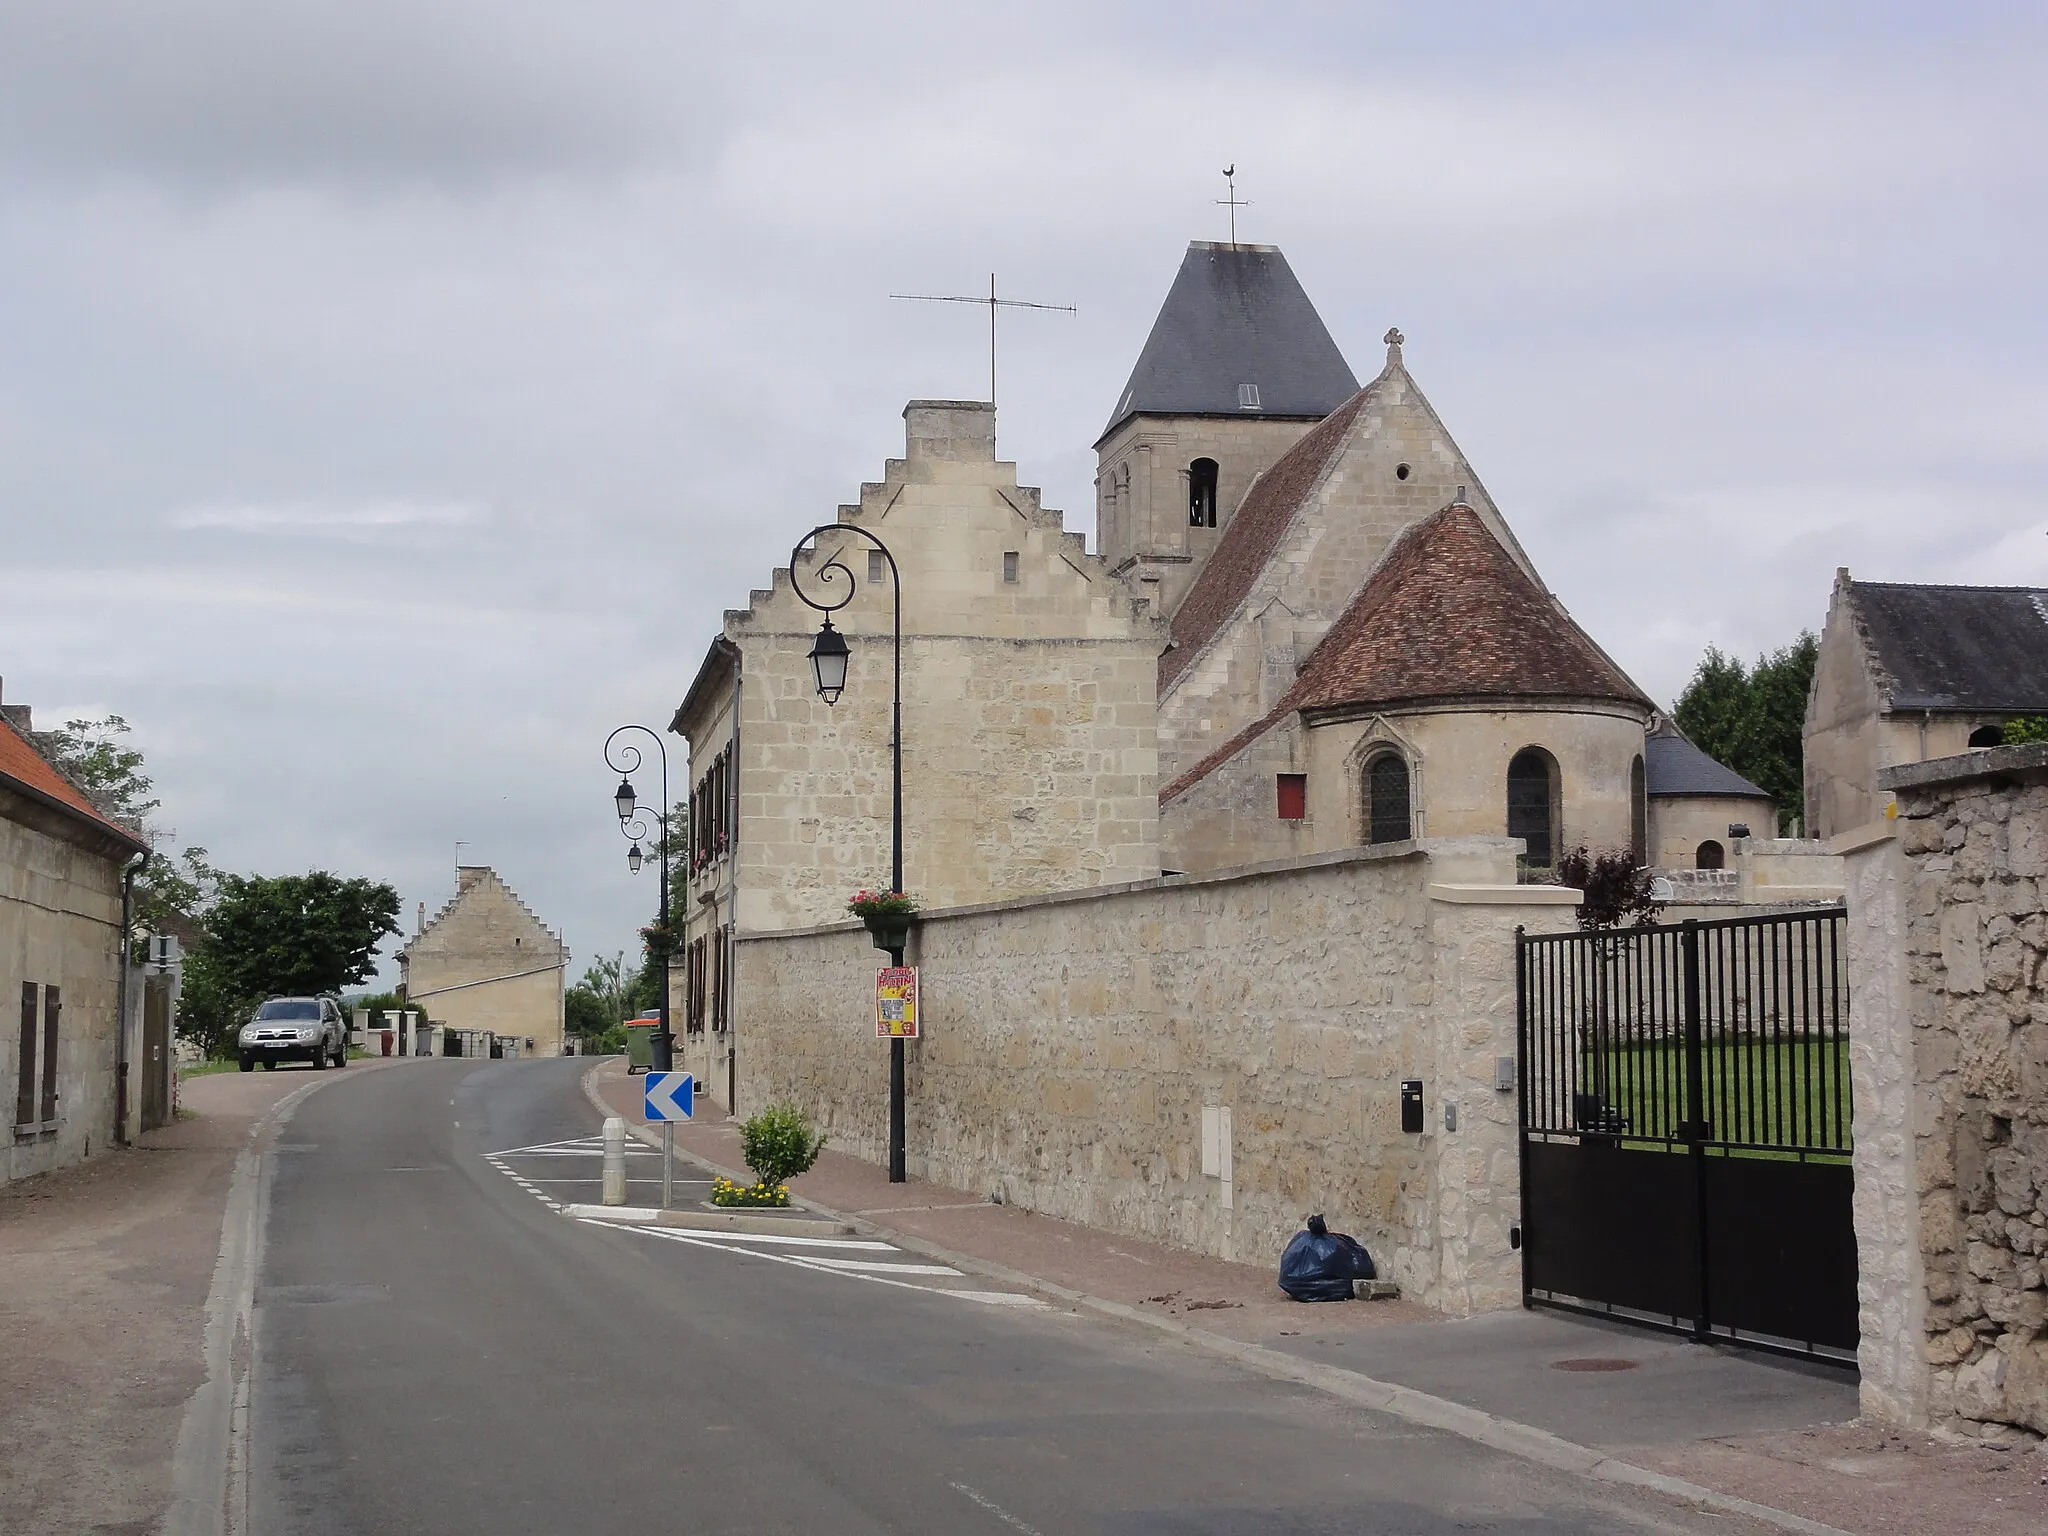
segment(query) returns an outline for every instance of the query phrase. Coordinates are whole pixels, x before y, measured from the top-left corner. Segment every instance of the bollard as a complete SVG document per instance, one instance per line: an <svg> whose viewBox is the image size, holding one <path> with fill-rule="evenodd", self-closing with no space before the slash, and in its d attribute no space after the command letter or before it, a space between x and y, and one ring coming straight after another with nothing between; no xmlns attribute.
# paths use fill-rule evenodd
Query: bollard
<svg viewBox="0 0 2048 1536"><path fill-rule="evenodd" d="M626 1202L626 1127L623 1118L614 1116L606 1119L603 1126L602 1203L608 1206L623 1206Z"/></svg>

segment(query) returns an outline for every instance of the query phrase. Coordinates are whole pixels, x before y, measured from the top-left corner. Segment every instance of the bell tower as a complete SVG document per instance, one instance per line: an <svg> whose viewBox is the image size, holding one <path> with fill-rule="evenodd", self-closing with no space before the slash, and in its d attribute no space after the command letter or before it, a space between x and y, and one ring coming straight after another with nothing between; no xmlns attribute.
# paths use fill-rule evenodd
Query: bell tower
<svg viewBox="0 0 2048 1536"><path fill-rule="evenodd" d="M1319 421L1359 390L1357 380L1277 246L1192 241L1107 427L1097 442L1097 545L1109 568L1169 617L1209 556L1250 484Z"/></svg>

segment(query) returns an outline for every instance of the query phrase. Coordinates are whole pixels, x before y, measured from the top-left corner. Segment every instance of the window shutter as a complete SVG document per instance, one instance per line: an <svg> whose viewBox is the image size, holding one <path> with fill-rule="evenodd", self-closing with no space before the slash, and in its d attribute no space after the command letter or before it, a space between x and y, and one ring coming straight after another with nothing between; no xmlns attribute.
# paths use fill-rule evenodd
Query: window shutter
<svg viewBox="0 0 2048 1536"><path fill-rule="evenodd" d="M46 1122L57 1119L58 1089L58 1049L61 1005L59 987L47 984L43 990L43 1041L41 1119Z"/></svg>
<svg viewBox="0 0 2048 1536"><path fill-rule="evenodd" d="M17 1126L34 1123L36 1103L36 1072L38 1027L38 989L35 983L23 982L21 992L17 1093L15 1119Z"/></svg>
<svg viewBox="0 0 2048 1536"><path fill-rule="evenodd" d="M1304 820L1306 813L1306 774L1284 773L1277 775L1277 786L1278 818L1284 820Z"/></svg>

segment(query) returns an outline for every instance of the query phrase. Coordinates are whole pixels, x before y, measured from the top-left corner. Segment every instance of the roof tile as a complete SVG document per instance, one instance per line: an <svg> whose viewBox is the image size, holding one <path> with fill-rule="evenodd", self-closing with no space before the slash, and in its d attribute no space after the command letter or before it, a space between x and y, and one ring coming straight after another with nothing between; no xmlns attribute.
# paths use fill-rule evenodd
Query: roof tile
<svg viewBox="0 0 2048 1536"><path fill-rule="evenodd" d="M136 832L112 820L97 808L86 795L48 761L12 723L0 719L0 779L10 780L43 799L55 803L73 816L110 833L140 851L146 851L148 844Z"/></svg>

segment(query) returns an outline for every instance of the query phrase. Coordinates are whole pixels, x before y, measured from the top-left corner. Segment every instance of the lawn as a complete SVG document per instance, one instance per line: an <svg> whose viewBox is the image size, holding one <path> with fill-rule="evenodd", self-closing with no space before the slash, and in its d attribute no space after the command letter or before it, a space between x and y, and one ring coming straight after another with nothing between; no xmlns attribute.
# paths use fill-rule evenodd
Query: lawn
<svg viewBox="0 0 2048 1536"><path fill-rule="evenodd" d="M1703 1106L1714 1139L1752 1147L1814 1149L1847 1153L1852 1144L1846 1040L1822 1038L1760 1039L1744 1037L1703 1044L1701 1054ZM1680 1041L1660 1041L1586 1052L1581 1091L1596 1094L1627 1120L1627 1137L1675 1138L1686 1115L1685 1048Z"/></svg>

